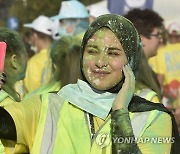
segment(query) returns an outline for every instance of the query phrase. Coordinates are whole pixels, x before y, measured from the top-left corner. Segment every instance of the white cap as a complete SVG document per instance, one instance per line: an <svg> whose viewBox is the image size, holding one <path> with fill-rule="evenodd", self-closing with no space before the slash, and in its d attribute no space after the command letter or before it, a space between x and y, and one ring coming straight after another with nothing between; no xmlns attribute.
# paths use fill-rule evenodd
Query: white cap
<svg viewBox="0 0 180 154"><path fill-rule="evenodd" d="M90 14L90 16L95 17L95 18L101 15L108 14L110 14L110 11L106 8L108 7L104 7L96 5L93 5L86 8L89 10Z"/></svg>
<svg viewBox="0 0 180 154"><path fill-rule="evenodd" d="M45 16L41 15L34 20L33 21L32 23L22 25L25 27L31 28L37 31L48 35L52 35L52 21L50 20L51 19Z"/></svg>
<svg viewBox="0 0 180 154"><path fill-rule="evenodd" d="M52 17L52 19L57 20L71 18L88 18L89 16L88 11L84 5L80 2L76 0L72 0L68 1L62 1L60 10L58 15Z"/></svg>
<svg viewBox="0 0 180 154"><path fill-rule="evenodd" d="M178 23L174 22L170 24L169 25L167 29L168 29L168 33L174 35L180 35L180 25Z"/></svg>

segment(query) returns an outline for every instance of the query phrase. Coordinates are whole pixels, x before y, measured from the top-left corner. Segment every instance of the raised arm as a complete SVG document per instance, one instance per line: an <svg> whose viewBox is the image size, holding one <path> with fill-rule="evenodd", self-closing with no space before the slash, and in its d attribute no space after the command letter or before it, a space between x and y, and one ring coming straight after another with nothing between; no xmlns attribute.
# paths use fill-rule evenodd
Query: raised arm
<svg viewBox="0 0 180 154"><path fill-rule="evenodd" d="M121 153L122 154L133 153L140 154L141 152L138 146L135 142L129 143L118 143L118 139L130 138L129 137L133 139L134 137L133 131L130 119L128 110L128 106L133 96L135 88L135 78L133 73L129 65L125 65L123 69L123 70L125 77L125 81L121 89L117 95L112 108L113 110L111 116L111 120L112 140L112 152L113 154L117 154Z"/></svg>

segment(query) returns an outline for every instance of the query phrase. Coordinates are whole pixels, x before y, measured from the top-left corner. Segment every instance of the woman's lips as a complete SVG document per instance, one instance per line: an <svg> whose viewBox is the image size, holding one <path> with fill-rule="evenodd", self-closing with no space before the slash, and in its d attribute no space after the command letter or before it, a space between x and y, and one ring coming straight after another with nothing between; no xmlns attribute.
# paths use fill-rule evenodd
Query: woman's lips
<svg viewBox="0 0 180 154"><path fill-rule="evenodd" d="M100 77L104 77L109 74L111 73L109 71L99 70L94 70L93 72L95 76Z"/></svg>

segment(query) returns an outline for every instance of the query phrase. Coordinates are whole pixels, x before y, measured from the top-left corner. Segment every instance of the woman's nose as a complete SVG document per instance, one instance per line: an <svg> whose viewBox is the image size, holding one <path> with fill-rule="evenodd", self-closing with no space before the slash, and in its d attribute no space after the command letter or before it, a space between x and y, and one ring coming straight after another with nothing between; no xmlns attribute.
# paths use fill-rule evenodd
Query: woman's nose
<svg viewBox="0 0 180 154"><path fill-rule="evenodd" d="M102 56L97 57L96 61L96 65L98 68L107 67L108 61L108 59L106 55L102 55Z"/></svg>

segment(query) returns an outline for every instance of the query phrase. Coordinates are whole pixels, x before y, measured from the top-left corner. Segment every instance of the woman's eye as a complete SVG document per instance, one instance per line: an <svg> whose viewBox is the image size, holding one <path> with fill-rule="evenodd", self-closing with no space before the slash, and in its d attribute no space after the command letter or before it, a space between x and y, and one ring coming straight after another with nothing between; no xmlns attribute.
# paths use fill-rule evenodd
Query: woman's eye
<svg viewBox="0 0 180 154"><path fill-rule="evenodd" d="M118 56L119 54L120 53L116 52L112 51L114 52L108 52L108 55L113 56Z"/></svg>
<svg viewBox="0 0 180 154"><path fill-rule="evenodd" d="M88 53L90 54L94 54L98 53L98 51L93 49L88 49Z"/></svg>

